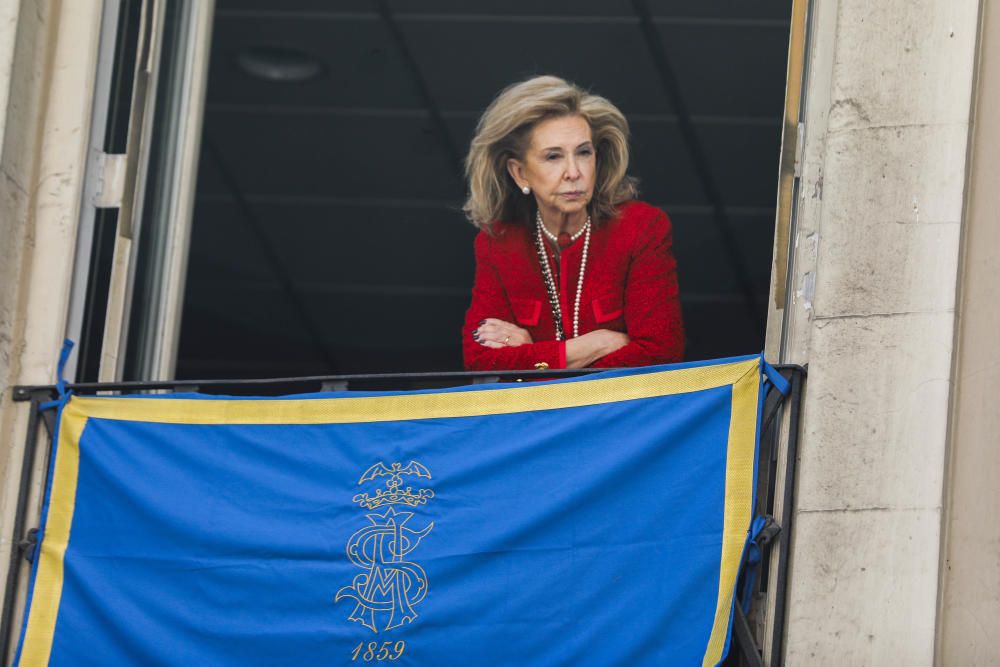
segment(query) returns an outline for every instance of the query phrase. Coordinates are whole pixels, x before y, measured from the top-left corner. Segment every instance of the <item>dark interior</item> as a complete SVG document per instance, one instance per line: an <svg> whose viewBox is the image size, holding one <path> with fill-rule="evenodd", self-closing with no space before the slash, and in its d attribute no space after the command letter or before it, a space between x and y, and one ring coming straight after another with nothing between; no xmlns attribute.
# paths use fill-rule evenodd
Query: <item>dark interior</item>
<svg viewBox="0 0 1000 667"><path fill-rule="evenodd" d="M741 0L587 0L536 2L521 0L393 0L386 2L310 0L218 0L177 377L259 377L461 369L459 331L472 283L474 230L459 211L465 192L460 165L479 114L501 87L532 74L553 72L609 98L623 110L632 125L632 173L640 179L642 198L666 210L673 219L689 360L752 353L762 348L771 260L790 0L749 3ZM248 60L267 67L269 60L299 80L274 80L247 67Z"/></svg>

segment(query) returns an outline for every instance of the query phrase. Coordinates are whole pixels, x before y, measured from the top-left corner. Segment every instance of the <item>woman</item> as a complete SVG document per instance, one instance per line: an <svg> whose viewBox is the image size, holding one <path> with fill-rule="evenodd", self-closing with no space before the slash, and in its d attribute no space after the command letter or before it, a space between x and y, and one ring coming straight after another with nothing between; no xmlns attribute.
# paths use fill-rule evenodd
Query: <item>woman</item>
<svg viewBox="0 0 1000 667"><path fill-rule="evenodd" d="M683 334L669 218L661 210L636 200L635 181L628 176L628 124L620 111L604 98L590 94L557 77L541 76L509 86L491 103L480 120L465 163L471 191L463 210L480 231L475 241L476 273L472 302L465 319L463 348L466 367L471 370L640 366L682 360Z"/></svg>

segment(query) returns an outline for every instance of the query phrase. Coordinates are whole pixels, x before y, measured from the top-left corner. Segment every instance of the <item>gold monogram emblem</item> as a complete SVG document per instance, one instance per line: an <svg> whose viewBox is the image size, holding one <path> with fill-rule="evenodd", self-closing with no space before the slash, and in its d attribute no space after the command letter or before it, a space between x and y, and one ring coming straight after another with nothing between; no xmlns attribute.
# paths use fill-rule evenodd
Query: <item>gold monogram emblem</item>
<svg viewBox="0 0 1000 667"><path fill-rule="evenodd" d="M366 493L355 495L352 500L368 510L388 506L383 514L371 513L366 515L371 524L355 532L348 541L346 553L351 562L364 571L355 576L351 585L340 588L335 597L335 603L344 598L355 599L356 606L348 617L377 633L380 618L386 619L381 630L388 630L413 621L418 616L413 607L425 598L428 587L426 572L417 564L404 559L434 527L433 521L421 530L410 529L407 524L415 514L411 512L397 512L391 505L415 507L434 497L433 489L402 489L402 477L411 475L430 479L431 475L426 467L413 460L405 467L397 462L387 467L382 461L370 467L360 478L358 485L387 475L386 489L378 489L373 497Z"/></svg>

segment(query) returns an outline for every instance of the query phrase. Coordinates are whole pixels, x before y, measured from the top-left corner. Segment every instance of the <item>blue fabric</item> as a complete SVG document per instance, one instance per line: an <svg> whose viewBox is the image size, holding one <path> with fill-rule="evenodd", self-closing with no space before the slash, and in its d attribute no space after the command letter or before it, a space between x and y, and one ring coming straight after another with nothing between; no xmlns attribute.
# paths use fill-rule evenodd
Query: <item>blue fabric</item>
<svg viewBox="0 0 1000 667"><path fill-rule="evenodd" d="M81 439L76 502L50 664L56 667L90 665L333 665L390 662L402 665L700 665L712 627L718 595L731 386L696 392L591 406L489 416L352 424L290 425L185 425L90 418ZM392 490L393 476L375 464L401 462L399 490L433 490L421 505L360 507L357 494ZM366 590L371 576L383 577L384 590ZM403 551L376 575L365 566L390 560ZM379 596L381 606L358 603Z"/></svg>
<svg viewBox="0 0 1000 667"><path fill-rule="evenodd" d="M758 571L758 566L762 558L761 548L757 541L760 534L767 523L767 517L759 516L752 521L747 547L743 577L742 593L740 598L745 615L749 613Z"/></svg>
<svg viewBox="0 0 1000 667"><path fill-rule="evenodd" d="M790 382L786 379L769 363L763 361L762 365L764 373L767 379L775 388L783 396L787 397L791 387Z"/></svg>
<svg viewBox="0 0 1000 667"><path fill-rule="evenodd" d="M64 371L75 343L71 339L67 338L63 342L57 366L57 379L56 388L61 398L67 396L66 386L66 382L64 378Z"/></svg>

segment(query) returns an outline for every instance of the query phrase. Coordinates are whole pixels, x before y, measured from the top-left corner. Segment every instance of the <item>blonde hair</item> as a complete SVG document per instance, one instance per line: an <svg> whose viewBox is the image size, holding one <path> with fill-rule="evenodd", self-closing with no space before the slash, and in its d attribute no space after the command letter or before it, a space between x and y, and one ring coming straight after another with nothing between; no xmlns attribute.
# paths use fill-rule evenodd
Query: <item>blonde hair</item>
<svg viewBox="0 0 1000 667"><path fill-rule="evenodd" d="M578 115L589 123L597 158L597 169L594 193L589 206L595 225L615 216L618 205L637 196L637 182L627 174L629 127L624 115L606 98L591 94L573 84L555 76L537 76L507 87L493 101L481 116L465 162L466 175L469 183L469 194L463 208L470 222L487 231L493 221L528 222L534 214L535 198L522 194L507 171L507 161L512 158L523 161L534 128L540 121L554 117Z"/></svg>

